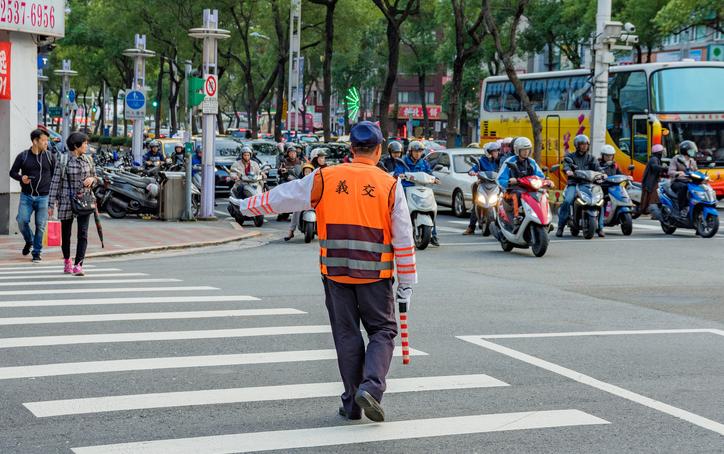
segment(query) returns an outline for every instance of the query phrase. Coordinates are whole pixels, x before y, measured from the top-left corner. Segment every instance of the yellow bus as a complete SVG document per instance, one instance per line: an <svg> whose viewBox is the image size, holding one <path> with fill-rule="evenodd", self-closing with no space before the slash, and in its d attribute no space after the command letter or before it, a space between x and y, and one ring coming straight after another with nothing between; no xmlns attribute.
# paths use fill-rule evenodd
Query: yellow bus
<svg viewBox="0 0 724 454"><path fill-rule="evenodd" d="M694 141L700 149L696 159L700 167L710 174L712 184L719 198L724 197L724 62L673 62L616 66L611 68L609 80L607 127L606 141L617 149L616 159L623 170L634 165L633 175L636 181L641 180L653 144L663 144L668 158L676 154L678 143L686 139ZM574 70L524 74L519 76L543 126L541 165L549 167L561 161L565 153L573 150L573 138L582 133L591 136L590 119L592 104L591 71L586 69ZM484 79L481 93L480 130L481 144L508 137L524 136L533 139L531 124L507 76L495 76ZM560 171L551 175L560 189L565 183Z"/></svg>

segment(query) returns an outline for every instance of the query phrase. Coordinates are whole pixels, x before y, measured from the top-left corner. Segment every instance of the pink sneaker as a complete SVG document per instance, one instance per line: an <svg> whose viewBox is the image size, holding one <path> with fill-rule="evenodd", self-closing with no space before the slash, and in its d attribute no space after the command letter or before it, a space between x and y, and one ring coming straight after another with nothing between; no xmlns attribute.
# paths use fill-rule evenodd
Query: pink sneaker
<svg viewBox="0 0 724 454"><path fill-rule="evenodd" d="M75 265L73 268L73 275L76 276L84 276L82 265Z"/></svg>
<svg viewBox="0 0 724 454"><path fill-rule="evenodd" d="M64 272L65 274L69 274L73 273L73 267L72 263L70 259L66 259L65 261L64 259Z"/></svg>

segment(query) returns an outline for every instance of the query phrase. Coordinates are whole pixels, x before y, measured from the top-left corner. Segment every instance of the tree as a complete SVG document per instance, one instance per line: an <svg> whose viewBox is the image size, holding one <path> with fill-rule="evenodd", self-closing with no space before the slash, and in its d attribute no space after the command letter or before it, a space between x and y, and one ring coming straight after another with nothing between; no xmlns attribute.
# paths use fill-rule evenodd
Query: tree
<svg viewBox="0 0 724 454"><path fill-rule="evenodd" d="M724 34L724 4L719 0L669 0L664 7L659 10L655 18L655 22L663 34L678 33L696 25L707 25Z"/></svg>
<svg viewBox="0 0 724 454"><path fill-rule="evenodd" d="M332 84L331 78L334 43L334 12L339 0L308 0L313 3L325 6L325 43L323 67L323 109L322 116L323 120L324 140L329 142L331 135L330 131L331 119L330 110L331 106Z"/></svg>
<svg viewBox="0 0 724 454"><path fill-rule="evenodd" d="M639 38L639 42L634 45L637 54L636 63L643 63L643 48L646 47L646 62L650 62L653 49L660 46L666 35L655 22L655 18L660 10L665 7L669 0L628 0L625 5L621 14L617 19L623 22L632 22L636 27L636 33Z"/></svg>
<svg viewBox="0 0 724 454"><path fill-rule="evenodd" d="M389 106L392 93L397 76L399 60L400 42L400 27L407 19L411 14L415 14L419 9L419 0L404 0L404 6L399 5L402 0L395 0L392 4L390 0L372 0L386 18L387 24L388 64L384 87L379 100L379 116L381 129L384 137L388 136L389 124Z"/></svg>
<svg viewBox="0 0 724 454"><path fill-rule="evenodd" d="M501 34L498 22L494 16L491 0L483 0L483 8L485 25L494 42L496 51L503 64L507 76L514 87L524 109L527 113L532 127L534 139L534 158L539 162L541 157L542 141L541 135L542 125L516 72L513 60L517 50L518 29L529 0L517 0L514 12L505 25L509 27L507 37Z"/></svg>

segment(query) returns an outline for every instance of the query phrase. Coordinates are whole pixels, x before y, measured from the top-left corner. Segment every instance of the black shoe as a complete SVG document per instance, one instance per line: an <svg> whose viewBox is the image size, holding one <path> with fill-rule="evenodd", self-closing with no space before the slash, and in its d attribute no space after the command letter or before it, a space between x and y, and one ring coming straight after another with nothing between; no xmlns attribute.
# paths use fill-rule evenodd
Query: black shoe
<svg viewBox="0 0 724 454"><path fill-rule="evenodd" d="M32 243L26 243L22 250L22 254L23 256L27 256L30 252L32 247Z"/></svg>
<svg viewBox="0 0 724 454"><path fill-rule="evenodd" d="M351 416L349 416L343 406L340 406L338 412L339 415L349 420L359 420L361 419L361 415Z"/></svg>
<svg viewBox="0 0 724 454"><path fill-rule="evenodd" d="M355 401L363 410L366 417L375 422L384 422L384 410L378 401L367 392L360 389L357 392L355 396Z"/></svg>
<svg viewBox="0 0 724 454"><path fill-rule="evenodd" d="M430 244L433 246L439 247L439 243L438 238L433 236L430 241Z"/></svg>
<svg viewBox="0 0 724 454"><path fill-rule="evenodd" d="M39 254L33 254L32 258L32 262L34 263L38 263L42 261L41 255Z"/></svg>
<svg viewBox="0 0 724 454"><path fill-rule="evenodd" d="M605 236L605 234L603 230L602 229L598 229L596 232L598 236L599 237L604 238Z"/></svg>
<svg viewBox="0 0 724 454"><path fill-rule="evenodd" d="M556 231L555 237L562 237L563 235L564 230L564 226L559 225Z"/></svg>
<svg viewBox="0 0 724 454"><path fill-rule="evenodd" d="M284 236L284 241L287 242L293 238L294 237L294 233L292 230L285 238Z"/></svg>

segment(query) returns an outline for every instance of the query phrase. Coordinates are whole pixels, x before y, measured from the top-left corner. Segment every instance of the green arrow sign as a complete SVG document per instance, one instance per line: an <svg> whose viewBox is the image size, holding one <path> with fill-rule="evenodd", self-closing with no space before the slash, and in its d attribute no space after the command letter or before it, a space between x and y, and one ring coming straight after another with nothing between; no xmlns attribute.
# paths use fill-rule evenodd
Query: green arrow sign
<svg viewBox="0 0 724 454"><path fill-rule="evenodd" d="M203 91L204 87L204 79L195 77L190 77L188 85L189 87L189 94L188 92L189 100L189 105L194 107L200 105L204 100L206 96Z"/></svg>
<svg viewBox="0 0 724 454"><path fill-rule="evenodd" d="M349 119L356 119L358 115L360 106L360 101L359 94L358 90L354 87L349 89L347 94L345 98L345 104L349 112Z"/></svg>
<svg viewBox="0 0 724 454"><path fill-rule="evenodd" d="M57 118L62 117L62 107L56 106L50 106L52 107L48 107L48 113L51 117L55 117Z"/></svg>

